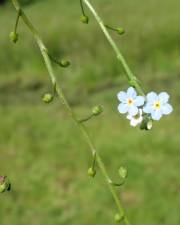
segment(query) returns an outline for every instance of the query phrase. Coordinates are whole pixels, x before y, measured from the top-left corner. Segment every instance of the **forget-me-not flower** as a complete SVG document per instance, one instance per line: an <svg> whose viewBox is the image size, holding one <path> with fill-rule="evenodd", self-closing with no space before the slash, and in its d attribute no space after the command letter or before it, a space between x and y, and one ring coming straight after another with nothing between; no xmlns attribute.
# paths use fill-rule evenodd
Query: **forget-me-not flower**
<svg viewBox="0 0 180 225"><path fill-rule="evenodd" d="M155 120L160 120L160 119L163 115L167 115L171 113L173 110L172 106L168 103L169 97L169 95L165 92L161 92L159 95L154 92L149 92L146 97L147 101L146 105L144 106L143 111L146 113L151 114L152 119Z"/></svg>
<svg viewBox="0 0 180 225"><path fill-rule="evenodd" d="M127 119L131 120L130 121L130 125L134 127L142 123L143 119L142 113L142 109L139 109L138 112L138 114L134 116L130 115L127 115Z"/></svg>
<svg viewBox="0 0 180 225"><path fill-rule="evenodd" d="M129 87L126 93L122 91L117 94L117 96L120 102L121 102L118 107L118 111L123 114L127 113L131 116L134 116L138 114L138 107L144 105L145 98L142 96L137 96L136 90L132 87Z"/></svg>

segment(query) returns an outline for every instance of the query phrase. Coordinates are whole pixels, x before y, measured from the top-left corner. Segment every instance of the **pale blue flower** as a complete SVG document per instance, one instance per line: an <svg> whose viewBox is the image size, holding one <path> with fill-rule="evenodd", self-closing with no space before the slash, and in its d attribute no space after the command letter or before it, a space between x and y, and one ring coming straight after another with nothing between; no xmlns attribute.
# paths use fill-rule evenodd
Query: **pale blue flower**
<svg viewBox="0 0 180 225"><path fill-rule="evenodd" d="M118 111L123 114L127 113L131 116L134 116L138 114L138 107L142 106L144 104L145 98L142 96L137 96L137 94L134 88L133 87L129 87L131 88L128 88L127 92L124 92L122 91L117 94L117 96L120 102L121 102L118 107Z"/></svg>
<svg viewBox="0 0 180 225"><path fill-rule="evenodd" d="M170 96L165 92L161 92L159 95L154 92L151 92L147 94L146 98L147 102L143 109L144 112L150 114L153 120L160 120L160 119L163 115L167 115L171 113L173 110L172 106L168 103L168 101Z"/></svg>

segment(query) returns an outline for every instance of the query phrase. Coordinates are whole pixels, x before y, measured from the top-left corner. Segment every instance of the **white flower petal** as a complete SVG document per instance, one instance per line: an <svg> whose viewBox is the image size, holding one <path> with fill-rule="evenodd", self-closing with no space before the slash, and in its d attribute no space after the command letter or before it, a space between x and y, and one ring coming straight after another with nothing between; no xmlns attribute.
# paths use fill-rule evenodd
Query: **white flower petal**
<svg viewBox="0 0 180 225"><path fill-rule="evenodd" d="M155 111L151 113L152 119L154 120L158 120L156 121L160 120L161 116L162 118L162 114L161 110L155 110Z"/></svg>
<svg viewBox="0 0 180 225"><path fill-rule="evenodd" d="M129 107L128 108L128 113L133 116L137 115L138 111L138 108L136 106L132 105Z"/></svg>
<svg viewBox="0 0 180 225"><path fill-rule="evenodd" d="M139 115L142 116L143 110L141 109L139 109Z"/></svg>
<svg viewBox="0 0 180 225"><path fill-rule="evenodd" d="M155 92L151 92L147 94L146 99L147 97L147 102L153 102L157 100L158 100L158 96Z"/></svg>
<svg viewBox="0 0 180 225"><path fill-rule="evenodd" d="M124 103L127 101L127 96L126 92L122 91L118 93L117 96L119 100L120 101Z"/></svg>
<svg viewBox="0 0 180 225"><path fill-rule="evenodd" d="M143 117L141 115L137 121L138 121L138 125L139 124L143 121Z"/></svg>
<svg viewBox="0 0 180 225"><path fill-rule="evenodd" d="M127 113L128 109L128 105L123 103L121 103L120 105L119 103L118 110L121 114L123 114Z"/></svg>
<svg viewBox="0 0 180 225"><path fill-rule="evenodd" d="M130 116L129 113L126 118L129 120L131 120L133 118L131 114Z"/></svg>
<svg viewBox="0 0 180 225"><path fill-rule="evenodd" d="M153 110L152 104L146 104L143 108L143 112L147 113L151 113Z"/></svg>
<svg viewBox="0 0 180 225"><path fill-rule="evenodd" d="M170 114L173 110L172 106L171 105L167 103L168 104L164 104L162 107L162 112L165 116L166 115Z"/></svg>
<svg viewBox="0 0 180 225"><path fill-rule="evenodd" d="M138 107L143 105L145 101L145 98L142 96L137 96L135 100L135 105L138 106Z"/></svg>
<svg viewBox="0 0 180 225"><path fill-rule="evenodd" d="M169 97L168 93L164 92L161 92L159 95L159 99L161 103L167 103L169 99L170 95Z"/></svg>
<svg viewBox="0 0 180 225"><path fill-rule="evenodd" d="M127 91L128 98L129 97L135 99L137 95L136 91L133 87L129 87Z"/></svg>
<svg viewBox="0 0 180 225"><path fill-rule="evenodd" d="M137 120L133 119L130 121L130 125L134 127L138 125L138 124Z"/></svg>

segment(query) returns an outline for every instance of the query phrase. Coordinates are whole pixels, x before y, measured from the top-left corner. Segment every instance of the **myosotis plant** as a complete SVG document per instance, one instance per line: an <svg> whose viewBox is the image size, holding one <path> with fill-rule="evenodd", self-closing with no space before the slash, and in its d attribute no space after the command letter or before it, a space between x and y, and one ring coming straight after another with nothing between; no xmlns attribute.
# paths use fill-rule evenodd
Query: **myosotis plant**
<svg viewBox="0 0 180 225"><path fill-rule="evenodd" d="M133 87L129 87L131 88L128 88L127 92L122 92L124 91L119 92L117 96L120 102L121 102L118 107L118 111L122 114L126 114L127 112L127 117L130 121L130 125L132 126L136 126L143 123L143 117L147 122L147 129L149 129L153 126L149 126L148 124L152 124L152 120L154 120L158 121L163 115L167 115L171 113L173 110L172 106L168 103L169 97L169 95L165 92L161 92L158 96L155 92L151 92L147 94L146 98L143 96L138 96L136 91Z"/></svg>
<svg viewBox="0 0 180 225"><path fill-rule="evenodd" d="M125 167L121 166L118 172L121 179L120 182L115 182L110 178L102 159L97 150L85 126L85 122L101 114L103 110L101 106L96 106L92 109L90 114L86 118L80 119L78 117L70 105L61 87L57 82L52 65L52 61L58 64L62 67L67 67L70 65L70 61L64 59L58 60L49 54L48 50L44 44L38 32L24 12L21 7L18 0L11 0L17 12L17 17L14 30L10 35L10 39L15 44L18 40L18 34L17 30L19 19L21 18L32 34L39 47L41 53L52 82L52 93L45 93L42 98L45 103L49 103L53 101L56 96L58 97L65 107L71 117L77 125L89 147L92 154L92 164L88 170L88 175L91 177L95 177L96 173L96 165L98 166L112 195L117 207L117 211L114 218L116 223L124 222L125 225L131 225L129 220L116 191L116 187L123 185L127 177L127 170ZM117 95L120 102L118 109L120 113L125 114L131 125L135 126L139 124L142 129L149 129L152 124L152 120L159 120L163 114L164 115L171 113L172 109L171 105L168 104L169 96L168 94L164 92L158 95L153 92L149 93L146 97L142 87L139 81L130 69L126 61L111 36L108 30L116 32L121 35L125 32L123 28L115 28L105 24L91 4L89 0L80 0L80 5L82 12L81 21L87 25L89 22L89 18L86 14L84 6L88 8L95 18L108 41L115 53L118 61L120 62L124 69L130 86L126 92L121 91ZM9 190L8 183L5 187L5 177L1 176L0 179L0 186L3 191Z"/></svg>

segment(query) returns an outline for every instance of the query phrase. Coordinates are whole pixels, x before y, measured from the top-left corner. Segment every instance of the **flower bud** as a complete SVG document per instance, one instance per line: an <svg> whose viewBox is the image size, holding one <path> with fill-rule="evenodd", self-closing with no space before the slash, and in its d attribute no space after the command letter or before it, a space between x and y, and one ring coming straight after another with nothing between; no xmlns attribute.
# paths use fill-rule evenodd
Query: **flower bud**
<svg viewBox="0 0 180 225"><path fill-rule="evenodd" d="M96 173L96 170L91 167L88 169L88 176L93 177L95 177Z"/></svg>
<svg viewBox="0 0 180 225"><path fill-rule="evenodd" d="M45 103L49 103L53 101L53 97L54 98L52 94L48 93L45 93L42 98L42 99Z"/></svg>
<svg viewBox="0 0 180 225"><path fill-rule="evenodd" d="M148 117L144 117L144 118L140 126L140 129L145 130L150 130L152 127L152 119L151 119Z"/></svg>
<svg viewBox="0 0 180 225"><path fill-rule="evenodd" d="M70 61L63 59L60 61L60 66L66 68L64 67L69 67L70 65Z"/></svg>
<svg viewBox="0 0 180 225"><path fill-rule="evenodd" d="M7 177L5 176L0 176L0 193L2 193L6 191L10 191L11 185Z"/></svg>
<svg viewBox="0 0 180 225"><path fill-rule="evenodd" d="M16 43L18 41L19 35L17 33L13 32L11 32L9 36L11 41L14 43Z"/></svg>
<svg viewBox="0 0 180 225"><path fill-rule="evenodd" d="M119 172L120 177L124 178L123 179L127 178L128 174L127 168L126 168L122 166L123 167L120 167L118 172Z"/></svg>
<svg viewBox="0 0 180 225"><path fill-rule="evenodd" d="M124 215L121 215L117 213L116 215L115 213L114 219L116 223L120 223L124 218Z"/></svg>
<svg viewBox="0 0 180 225"><path fill-rule="evenodd" d="M120 35L124 34L125 32L124 28L117 28L117 33Z"/></svg>
<svg viewBox="0 0 180 225"><path fill-rule="evenodd" d="M87 24L89 23L89 17L88 17L84 15L82 15L81 18L81 22Z"/></svg>
<svg viewBox="0 0 180 225"><path fill-rule="evenodd" d="M93 115L96 116L97 116L103 112L103 110L102 106L98 105L100 106L97 106L93 107L92 112Z"/></svg>

